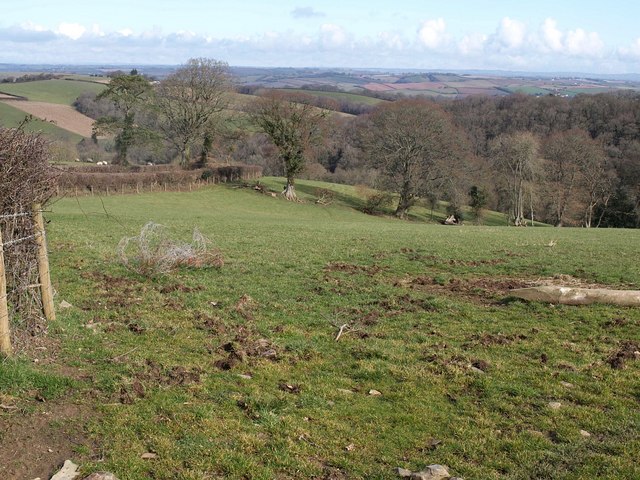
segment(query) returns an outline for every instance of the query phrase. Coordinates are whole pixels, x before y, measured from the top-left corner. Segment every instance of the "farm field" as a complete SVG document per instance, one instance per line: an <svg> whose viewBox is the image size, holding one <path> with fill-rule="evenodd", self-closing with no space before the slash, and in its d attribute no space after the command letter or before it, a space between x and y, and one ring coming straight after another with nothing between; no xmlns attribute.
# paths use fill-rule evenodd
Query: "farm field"
<svg viewBox="0 0 640 480"><path fill-rule="evenodd" d="M64 300L73 306L58 311L58 320L17 359L0 363L0 400L16 409L0 410L2 440L16 448L0 450L0 478L46 477L67 457L81 464L83 473L109 469L121 479L286 478L398 478L395 467L417 470L434 463L447 465L452 475L470 479L615 479L640 477L640 418L637 382L640 364L633 352L640 349L640 311L612 306L566 307L509 300L510 288L544 282L640 288L640 265L635 260L640 234L637 230L480 227L466 225L455 227L363 215L353 208L361 202L351 187L300 181L297 187L305 202L296 204L233 186L217 186L193 192L62 199L50 206L48 233L57 306ZM164 224L171 235L188 242L195 226L222 251L226 263L220 268L181 269L168 275L140 275L119 263L116 249L121 238L135 236L148 221ZM327 207L313 204L317 187L335 189L337 201ZM24 465L33 449L38 451L39 470ZM276 190L282 179L266 178L263 183Z"/></svg>
<svg viewBox="0 0 640 480"><path fill-rule="evenodd" d="M18 83L12 83L0 84L0 91L10 95L24 97L28 100L13 100L6 95L0 94L0 124L7 126L16 126L24 117L24 113L30 114L37 118L27 129L34 130L40 130L56 139L65 139L70 138L76 142L91 136L93 120L79 113L71 106L77 97L86 92L98 93L104 89L104 85L87 81L82 81L57 79Z"/></svg>
<svg viewBox="0 0 640 480"><path fill-rule="evenodd" d="M26 97L31 101L71 105L79 95L85 92L100 93L106 86L97 83L58 79L18 83L14 83L0 84L0 92L4 92L9 94Z"/></svg>
<svg viewBox="0 0 640 480"><path fill-rule="evenodd" d="M340 101L348 101L368 105L376 105L385 101L381 99L355 94L357 93L337 92L332 92L315 90L301 89L283 89L284 92L291 92L302 93L322 97L331 98Z"/></svg>
<svg viewBox="0 0 640 480"><path fill-rule="evenodd" d="M26 131L40 131L51 138L61 141L73 141L75 144L84 138L79 134L73 132L62 128L56 124L39 119L34 119L25 126ZM0 101L0 124L9 128L18 126L24 120L26 111L19 109L13 107L18 103L29 103L27 102L16 102L18 101L4 102Z"/></svg>
<svg viewBox="0 0 640 480"><path fill-rule="evenodd" d="M47 122L52 123L60 128L76 134L82 137L90 137L92 133L92 127L94 120L80 113L71 106L67 105L34 101L11 101L10 106L27 113Z"/></svg>

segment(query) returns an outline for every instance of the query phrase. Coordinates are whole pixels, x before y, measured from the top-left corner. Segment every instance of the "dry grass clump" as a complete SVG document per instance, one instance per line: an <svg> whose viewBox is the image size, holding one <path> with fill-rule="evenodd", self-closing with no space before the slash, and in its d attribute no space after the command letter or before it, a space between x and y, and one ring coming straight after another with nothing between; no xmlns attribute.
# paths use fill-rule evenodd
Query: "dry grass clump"
<svg viewBox="0 0 640 480"><path fill-rule="evenodd" d="M167 273L181 267L199 268L204 267L222 267L225 261L219 249L211 247L211 241L195 227L191 243L180 242L170 238L167 229L162 225L150 221L142 229L138 236L124 238L119 242L118 249L119 256L123 264L141 274Z"/></svg>

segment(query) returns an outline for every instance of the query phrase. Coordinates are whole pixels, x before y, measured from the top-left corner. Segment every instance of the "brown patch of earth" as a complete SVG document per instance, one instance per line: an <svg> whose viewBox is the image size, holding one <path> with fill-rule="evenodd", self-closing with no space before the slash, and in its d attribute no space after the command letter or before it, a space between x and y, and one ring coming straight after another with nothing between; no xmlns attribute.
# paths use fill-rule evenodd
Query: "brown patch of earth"
<svg viewBox="0 0 640 480"><path fill-rule="evenodd" d="M43 102L27 101L11 101L10 105L15 108L23 111L41 119L53 123L59 127L85 137L91 137L94 120L80 113L70 106Z"/></svg>
<svg viewBox="0 0 640 480"><path fill-rule="evenodd" d="M410 278L404 278L396 281L393 286L434 293L443 293L466 299L483 304L496 304L508 297L511 290L546 285L557 285L590 288L603 286L584 281L568 275L557 275L552 277L532 279L501 277L487 277L453 278L443 282L435 277L421 276Z"/></svg>
<svg viewBox="0 0 640 480"><path fill-rule="evenodd" d="M61 467L65 460L71 459L76 463L81 463L87 456L77 452L81 446L83 450L94 451L94 445L85 436L85 423L95 413L85 405L69 403L62 400L44 404L35 412L27 414L19 413L4 414L0 412L0 477L4 480L27 480L39 477L47 480Z"/></svg>
<svg viewBox="0 0 640 480"><path fill-rule="evenodd" d="M608 357L605 361L614 369L621 369L625 368L626 363L633 360L640 360L640 342L634 341L626 341L621 344L619 348Z"/></svg>

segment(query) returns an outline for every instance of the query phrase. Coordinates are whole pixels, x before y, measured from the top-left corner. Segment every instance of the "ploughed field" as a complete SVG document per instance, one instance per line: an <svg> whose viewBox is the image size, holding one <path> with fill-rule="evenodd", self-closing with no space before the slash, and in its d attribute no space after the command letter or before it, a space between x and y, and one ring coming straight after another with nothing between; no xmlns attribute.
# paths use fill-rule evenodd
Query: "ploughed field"
<svg viewBox="0 0 640 480"><path fill-rule="evenodd" d="M32 473L19 465L29 448L16 426L26 418L42 418L42 411L54 412L37 435L54 439L63 428L75 431L75 442L49 447L80 463L85 473L109 469L121 479L286 478L397 478L396 466L418 471L428 464L447 464L452 475L472 479L519 479L638 478L640 449L639 377L640 311L612 306L567 307L523 302L509 298L509 289L543 283L640 288L640 263L636 260L639 231L448 226L367 216L349 207L354 191L341 188L332 206L313 204L311 183L298 183L308 202L296 204L246 189L218 185L195 192L64 199L52 204L48 227L56 305L64 300L73 306L60 310L41 349L27 348L18 359L1 363L1 379L13 374L14 382L0 382L3 404L19 408L0 413L12 441L26 444L22 454L2 458L1 469ZM225 255L223 267L183 268L166 275L139 275L118 262L117 245L122 237L136 235L149 220L162 224L176 237L189 242L194 225ZM56 464L44 446L39 462Z"/></svg>

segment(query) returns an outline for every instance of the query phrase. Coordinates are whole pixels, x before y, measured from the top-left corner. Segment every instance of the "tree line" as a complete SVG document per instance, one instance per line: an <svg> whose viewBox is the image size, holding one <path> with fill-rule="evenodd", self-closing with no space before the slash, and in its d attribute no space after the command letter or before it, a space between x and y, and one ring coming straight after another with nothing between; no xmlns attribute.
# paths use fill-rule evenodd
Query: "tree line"
<svg viewBox="0 0 640 480"><path fill-rule="evenodd" d="M113 163L176 162L187 168L203 165L207 158L262 165L267 174L286 176L285 197L295 200L295 179L302 176L346 183L363 183L394 195L394 214L404 218L414 204L446 201L451 214L460 217L463 205L471 205L472 216L479 221L485 208L503 211L515 226L541 221L559 226L566 225L590 227L640 227L640 93L579 95L574 98L524 96L517 94L501 97L472 96L455 100L404 98L361 109L357 115L337 115L338 102L304 93L262 90L242 90L254 100L250 101L236 94L226 64L213 59L192 59L162 81L153 83L135 71L114 76L107 89L95 98L89 95L79 98L75 107L96 119L94 139L110 134ZM98 148L97 143L85 142L84 149Z"/></svg>

